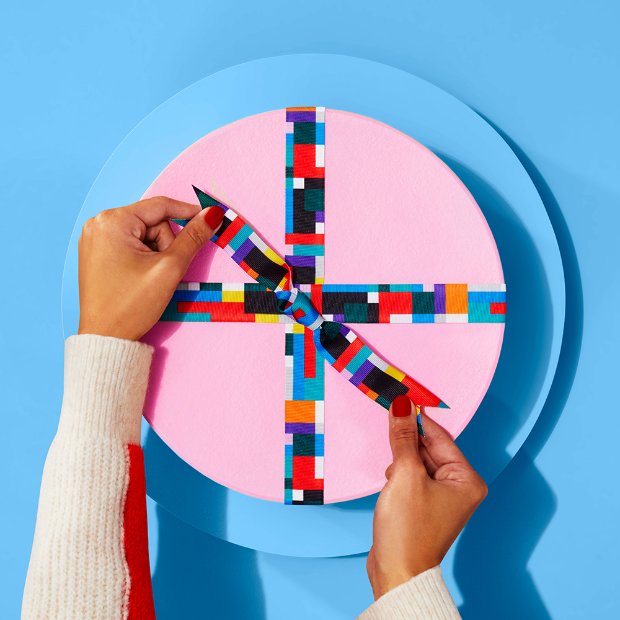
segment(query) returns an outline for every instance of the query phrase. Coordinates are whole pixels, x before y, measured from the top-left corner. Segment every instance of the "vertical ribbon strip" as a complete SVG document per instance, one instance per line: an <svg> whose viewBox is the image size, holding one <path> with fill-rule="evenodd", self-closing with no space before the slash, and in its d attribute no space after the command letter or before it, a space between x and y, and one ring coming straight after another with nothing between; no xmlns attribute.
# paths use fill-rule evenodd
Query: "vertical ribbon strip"
<svg viewBox="0 0 620 620"><path fill-rule="evenodd" d="M287 247L286 261L292 268L293 286L310 285L322 285L324 281L325 163L325 107L302 107L286 109L285 232L285 240ZM288 504L322 504L324 500L324 362L322 357L317 355L311 331L294 322L286 325L285 366L285 456L284 501Z"/></svg>

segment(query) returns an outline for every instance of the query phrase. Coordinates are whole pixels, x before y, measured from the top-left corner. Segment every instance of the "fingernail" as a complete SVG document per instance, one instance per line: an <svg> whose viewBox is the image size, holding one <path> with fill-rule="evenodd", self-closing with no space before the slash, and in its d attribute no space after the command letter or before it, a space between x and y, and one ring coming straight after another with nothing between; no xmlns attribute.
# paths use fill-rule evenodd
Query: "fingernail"
<svg viewBox="0 0 620 620"><path fill-rule="evenodd" d="M207 211L205 217L205 221L210 228L214 230L220 225L224 217L224 210L217 206L211 206Z"/></svg>
<svg viewBox="0 0 620 620"><path fill-rule="evenodd" d="M411 401L407 396L403 395L398 395L392 403L392 415L396 417L405 417L411 415Z"/></svg>

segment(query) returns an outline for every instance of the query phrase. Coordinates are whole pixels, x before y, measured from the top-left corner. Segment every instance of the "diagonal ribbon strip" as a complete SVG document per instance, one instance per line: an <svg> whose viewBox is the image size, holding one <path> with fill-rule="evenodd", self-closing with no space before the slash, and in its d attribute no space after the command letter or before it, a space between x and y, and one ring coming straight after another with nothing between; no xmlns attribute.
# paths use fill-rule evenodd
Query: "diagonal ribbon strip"
<svg viewBox="0 0 620 620"><path fill-rule="evenodd" d="M312 332L312 339L317 351L344 377L366 395L387 410L397 395L406 394L416 406L419 422L419 408L423 406L447 408L446 404L428 389L411 377L387 362L375 352L356 334L343 323L327 320L320 314L306 294L293 285L291 266L261 238L243 218L230 208L198 188L194 187L202 208L217 206L224 210L224 217L221 227L211 240L220 247L254 280L276 295L278 310ZM188 220L174 220L177 224L184 226Z"/></svg>

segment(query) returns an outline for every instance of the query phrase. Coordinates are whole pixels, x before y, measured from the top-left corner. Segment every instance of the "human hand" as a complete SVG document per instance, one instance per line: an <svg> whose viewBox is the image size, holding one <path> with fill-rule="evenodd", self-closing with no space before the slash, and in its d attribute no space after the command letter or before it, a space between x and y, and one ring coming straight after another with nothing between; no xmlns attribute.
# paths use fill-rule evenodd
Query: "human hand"
<svg viewBox="0 0 620 620"><path fill-rule="evenodd" d="M487 486L471 466L447 432L430 418L423 415L424 437L419 436L414 406L406 396L399 396L393 401L389 417L389 431L393 462L386 471L387 482L378 499L373 520L373 545L368 556L367 569L375 599L419 574L438 565L475 510L487 495Z"/></svg>
<svg viewBox="0 0 620 620"><path fill-rule="evenodd" d="M153 197L121 208L106 210L86 222L78 243L80 310L79 334L94 334L133 340L139 339L157 322L196 253L212 236L221 224L225 212L217 206L202 211L198 205L185 203L164 197ZM176 237L169 226L168 219L192 219Z"/></svg>

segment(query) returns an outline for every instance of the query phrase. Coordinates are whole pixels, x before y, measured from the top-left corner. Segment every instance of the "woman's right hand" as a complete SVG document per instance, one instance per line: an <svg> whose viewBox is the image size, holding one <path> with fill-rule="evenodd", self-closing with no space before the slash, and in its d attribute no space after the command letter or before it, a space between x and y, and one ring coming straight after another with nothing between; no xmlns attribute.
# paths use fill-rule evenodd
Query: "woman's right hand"
<svg viewBox="0 0 620 620"><path fill-rule="evenodd" d="M216 206L203 210L198 205L181 202L165 197L154 197L123 207L104 211L85 223L78 243L80 310L79 334L93 334L133 340L139 339L157 322L195 255L221 225L224 211ZM192 220L175 236L168 221L173 218Z"/></svg>
<svg viewBox="0 0 620 620"><path fill-rule="evenodd" d="M387 483L381 493L375 509L373 525L373 545L368 556L367 569L375 599L419 574L438 565L477 507L487 495L487 487L445 430L430 418L423 415L424 437L419 436L414 406L406 396L398 396L392 404L389 417L389 432L393 461L386 471Z"/></svg>

